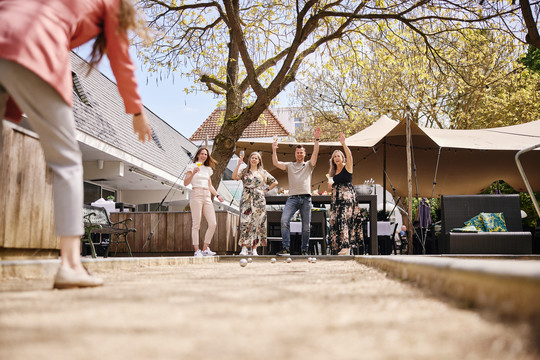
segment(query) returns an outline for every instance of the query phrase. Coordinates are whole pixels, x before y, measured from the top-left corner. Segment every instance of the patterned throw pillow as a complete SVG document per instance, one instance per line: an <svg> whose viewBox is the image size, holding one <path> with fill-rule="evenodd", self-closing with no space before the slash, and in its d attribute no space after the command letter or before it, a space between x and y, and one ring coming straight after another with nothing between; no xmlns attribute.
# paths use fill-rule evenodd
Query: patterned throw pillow
<svg viewBox="0 0 540 360"><path fill-rule="evenodd" d="M464 223L465 226L474 226L478 231L485 232L486 230L486 228L484 224L484 220L482 216L483 213L480 213Z"/></svg>
<svg viewBox="0 0 540 360"><path fill-rule="evenodd" d="M508 232L506 225L503 213L480 213L484 221L484 225L486 229L486 231L491 232Z"/></svg>

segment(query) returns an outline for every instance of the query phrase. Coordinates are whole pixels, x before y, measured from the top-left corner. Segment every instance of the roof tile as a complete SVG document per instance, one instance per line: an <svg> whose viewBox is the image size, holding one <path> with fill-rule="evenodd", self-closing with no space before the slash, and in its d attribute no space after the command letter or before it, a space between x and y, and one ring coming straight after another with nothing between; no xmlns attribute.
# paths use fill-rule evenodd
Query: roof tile
<svg viewBox="0 0 540 360"><path fill-rule="evenodd" d="M266 109L258 120L248 126L241 135L241 138L268 138L276 135L280 137L289 136L289 134L285 128L270 109ZM217 108L212 113L203 123L190 138L191 141L196 141L205 140L208 135L208 140L213 140L220 131L225 112L225 108Z"/></svg>

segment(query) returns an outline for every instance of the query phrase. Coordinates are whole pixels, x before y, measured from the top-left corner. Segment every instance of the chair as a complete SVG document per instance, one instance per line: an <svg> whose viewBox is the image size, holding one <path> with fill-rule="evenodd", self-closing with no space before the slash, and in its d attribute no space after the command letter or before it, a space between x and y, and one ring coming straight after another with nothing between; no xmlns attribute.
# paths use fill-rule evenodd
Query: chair
<svg viewBox="0 0 540 360"><path fill-rule="evenodd" d="M319 255L319 247L321 255L327 255L327 244L326 211L312 211L311 218L311 235L308 247L310 254ZM282 211L267 211L267 230L268 254L274 254L281 249L282 236L281 235L281 217ZM299 252L299 249L293 247L297 247L300 245L295 241L293 245L293 236L291 236L291 251Z"/></svg>
<svg viewBox="0 0 540 360"><path fill-rule="evenodd" d="M107 234L111 237L108 245L106 249L104 257L108 256L110 245L115 243L116 247L115 254L119 244L125 244L128 250L129 256L132 257L132 254L130 246L127 240L127 235L131 232L136 232L136 229L128 227L127 223L133 219L129 218L119 222L111 223L105 209L101 207L92 206L88 205L84 205L83 211L83 215L85 230L85 236L81 239L84 243L89 242L93 258L97 257L91 234Z"/></svg>
<svg viewBox="0 0 540 360"><path fill-rule="evenodd" d="M441 202L442 230L440 236L440 248L442 253L457 254L532 254L532 233L522 230L519 194L510 195L442 195ZM453 232L452 229L463 227L465 222L481 212L494 213L503 212L508 232L489 232L467 233Z"/></svg>

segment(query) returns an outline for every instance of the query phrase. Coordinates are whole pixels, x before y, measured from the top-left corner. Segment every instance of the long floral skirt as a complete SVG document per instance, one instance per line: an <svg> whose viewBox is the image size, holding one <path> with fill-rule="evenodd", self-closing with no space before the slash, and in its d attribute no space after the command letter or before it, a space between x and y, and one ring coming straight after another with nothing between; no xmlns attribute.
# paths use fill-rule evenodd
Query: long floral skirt
<svg viewBox="0 0 540 360"><path fill-rule="evenodd" d="M240 226L239 245L248 247L250 248L254 246L267 246L267 224L266 201L263 191L258 189L257 190L245 188L242 196L240 208Z"/></svg>
<svg viewBox="0 0 540 360"><path fill-rule="evenodd" d="M350 244L354 243L355 231L355 225L356 201L355 190L352 184L348 183L349 184L333 184L329 221L329 236L332 250L338 252L344 248L349 248Z"/></svg>

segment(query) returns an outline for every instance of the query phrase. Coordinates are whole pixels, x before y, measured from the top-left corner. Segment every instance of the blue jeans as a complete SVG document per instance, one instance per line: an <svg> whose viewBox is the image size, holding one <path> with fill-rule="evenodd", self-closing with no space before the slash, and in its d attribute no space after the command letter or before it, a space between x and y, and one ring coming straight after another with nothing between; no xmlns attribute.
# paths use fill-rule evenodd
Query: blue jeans
<svg viewBox="0 0 540 360"><path fill-rule="evenodd" d="M293 195L288 197L284 209L282 213L281 222L282 246L285 248L290 249L290 223L291 219L298 209L299 209L302 222L302 240L301 251L306 252L308 251L308 247L310 235L310 228L312 204L311 197L306 195Z"/></svg>

